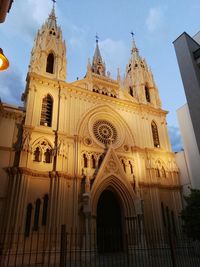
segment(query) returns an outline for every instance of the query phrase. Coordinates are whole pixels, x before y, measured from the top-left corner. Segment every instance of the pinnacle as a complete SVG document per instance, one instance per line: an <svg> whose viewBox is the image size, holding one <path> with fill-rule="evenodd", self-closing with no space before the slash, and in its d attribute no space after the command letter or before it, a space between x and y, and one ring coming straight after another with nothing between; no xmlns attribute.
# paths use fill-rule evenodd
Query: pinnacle
<svg viewBox="0 0 200 267"><path fill-rule="evenodd" d="M48 20L48 24L49 28L56 27L57 26L56 23L55 6L53 5L51 12L49 15Z"/></svg>

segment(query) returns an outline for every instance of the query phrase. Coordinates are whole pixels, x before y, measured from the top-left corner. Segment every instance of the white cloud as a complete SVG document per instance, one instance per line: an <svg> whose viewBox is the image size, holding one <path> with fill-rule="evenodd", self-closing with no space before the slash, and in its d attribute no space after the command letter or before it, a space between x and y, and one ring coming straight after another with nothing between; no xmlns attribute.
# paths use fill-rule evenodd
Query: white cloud
<svg viewBox="0 0 200 267"><path fill-rule="evenodd" d="M103 60L105 60L107 70L111 72L112 77L116 78L117 69L119 66L120 70L120 71L124 71L124 69L127 63L128 59L128 50L125 44L122 40L115 41L109 38L99 42L99 46L102 54Z"/></svg>
<svg viewBox="0 0 200 267"><path fill-rule="evenodd" d="M16 37L14 36L19 37L26 41L32 41L35 35L35 32L39 27L45 20L50 12L52 4L49 0L35 1L37 0L28 0L24 1L16 1L13 5L13 7L10 12L14 14L9 14L5 24L4 23L4 27L0 30L6 35L4 36Z"/></svg>
<svg viewBox="0 0 200 267"><path fill-rule="evenodd" d="M148 15L146 20L146 24L147 28L150 33L153 33L160 30L164 27L165 22L164 9L166 8L162 7L153 7L149 9Z"/></svg>
<svg viewBox="0 0 200 267"><path fill-rule="evenodd" d="M15 66L11 66L9 69L4 72L1 73L0 86L0 97L3 102L11 103L14 104L21 105L20 99L22 91L23 91L25 86L23 80L22 75Z"/></svg>

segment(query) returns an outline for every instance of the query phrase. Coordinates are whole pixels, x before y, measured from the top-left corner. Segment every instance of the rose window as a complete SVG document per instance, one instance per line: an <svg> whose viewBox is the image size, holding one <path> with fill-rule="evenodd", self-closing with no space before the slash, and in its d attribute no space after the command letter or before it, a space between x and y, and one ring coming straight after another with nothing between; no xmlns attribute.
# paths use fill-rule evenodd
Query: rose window
<svg viewBox="0 0 200 267"><path fill-rule="evenodd" d="M116 141L117 137L117 131L115 127L109 122L104 120L99 120L95 122L93 126L93 130L94 134L98 141L105 144L114 143Z"/></svg>

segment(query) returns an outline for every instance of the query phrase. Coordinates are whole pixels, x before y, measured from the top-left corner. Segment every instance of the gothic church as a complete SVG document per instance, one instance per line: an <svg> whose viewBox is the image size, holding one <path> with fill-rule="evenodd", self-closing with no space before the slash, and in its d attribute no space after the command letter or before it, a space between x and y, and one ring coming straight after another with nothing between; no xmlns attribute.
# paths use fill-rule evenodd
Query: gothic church
<svg viewBox="0 0 200 267"><path fill-rule="evenodd" d="M175 222L178 223L181 206L181 194L179 180L179 174L175 161L174 154L171 149L166 122L167 113L162 107L158 91L152 73L145 60L140 55L138 49L133 39L129 62L126 67L125 76L122 80L118 71L116 81L111 77L102 58L97 39L93 60L88 62L85 78L70 83L66 82L67 78L67 61L66 48L61 29L57 24L54 7L48 18L36 35L27 76L26 87L22 97L24 107L17 107L4 103L0 103L0 130L1 134L0 147L0 177L1 181L0 194L0 228L7 231L21 229L28 238L30 231L41 231L46 229L59 228L64 223L68 229L72 228L81 231L96 231L104 227L120 229L123 233L130 227L140 228L144 226L150 228L163 229L161 202L170 208L174 214Z"/></svg>

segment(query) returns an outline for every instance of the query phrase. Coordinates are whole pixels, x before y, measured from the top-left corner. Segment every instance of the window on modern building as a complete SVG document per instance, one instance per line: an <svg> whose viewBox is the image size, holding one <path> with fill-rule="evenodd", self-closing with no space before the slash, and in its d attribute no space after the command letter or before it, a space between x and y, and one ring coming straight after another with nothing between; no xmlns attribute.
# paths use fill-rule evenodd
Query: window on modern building
<svg viewBox="0 0 200 267"><path fill-rule="evenodd" d="M87 168L88 166L88 160L86 154L83 154L83 155L84 168Z"/></svg>
<svg viewBox="0 0 200 267"><path fill-rule="evenodd" d="M33 208L31 203L30 202L27 206L26 214L25 229L25 235L27 238L30 234L31 220L32 214L32 210Z"/></svg>
<svg viewBox="0 0 200 267"><path fill-rule="evenodd" d="M40 210L41 200L39 199L36 200L35 208L34 221L33 230L36 231L38 230L39 226L39 218Z"/></svg>
<svg viewBox="0 0 200 267"><path fill-rule="evenodd" d="M151 99L150 98L150 92L148 87L146 85L145 87L145 91L146 101L150 103Z"/></svg>
<svg viewBox="0 0 200 267"><path fill-rule="evenodd" d="M133 174L133 167L131 162L129 160L130 170L131 174Z"/></svg>
<svg viewBox="0 0 200 267"><path fill-rule="evenodd" d="M154 146L155 147L159 148L160 146L159 136L157 126L155 122L153 121L152 120L151 126L152 130L152 134L153 138Z"/></svg>
<svg viewBox="0 0 200 267"><path fill-rule="evenodd" d="M39 162L41 161L41 152L39 147L37 147L34 152L34 161Z"/></svg>
<svg viewBox="0 0 200 267"><path fill-rule="evenodd" d="M47 58L46 71L47 72L53 74L54 72L54 54L52 53L50 53Z"/></svg>
<svg viewBox="0 0 200 267"><path fill-rule="evenodd" d="M92 155L92 168L95 169L96 167L96 161L94 155Z"/></svg>
<svg viewBox="0 0 200 267"><path fill-rule="evenodd" d="M48 94L47 96L43 98L42 105L41 117L40 121L40 125L48 126L51 127L52 121L52 113L53 105L53 101L52 97Z"/></svg>
<svg viewBox="0 0 200 267"><path fill-rule="evenodd" d="M44 152L45 159L45 163L51 163L51 153L50 149L47 149L45 153Z"/></svg>
<svg viewBox="0 0 200 267"><path fill-rule="evenodd" d="M126 166L124 160L122 158L122 162L121 160L123 167L125 174L126 172Z"/></svg>
<svg viewBox="0 0 200 267"><path fill-rule="evenodd" d="M45 226L47 222L47 218L48 204L49 199L48 194L45 194L43 203L43 207L42 220L42 225Z"/></svg>
<svg viewBox="0 0 200 267"><path fill-rule="evenodd" d="M131 85L129 88L129 92L132 97L134 96L133 93L133 87Z"/></svg>

